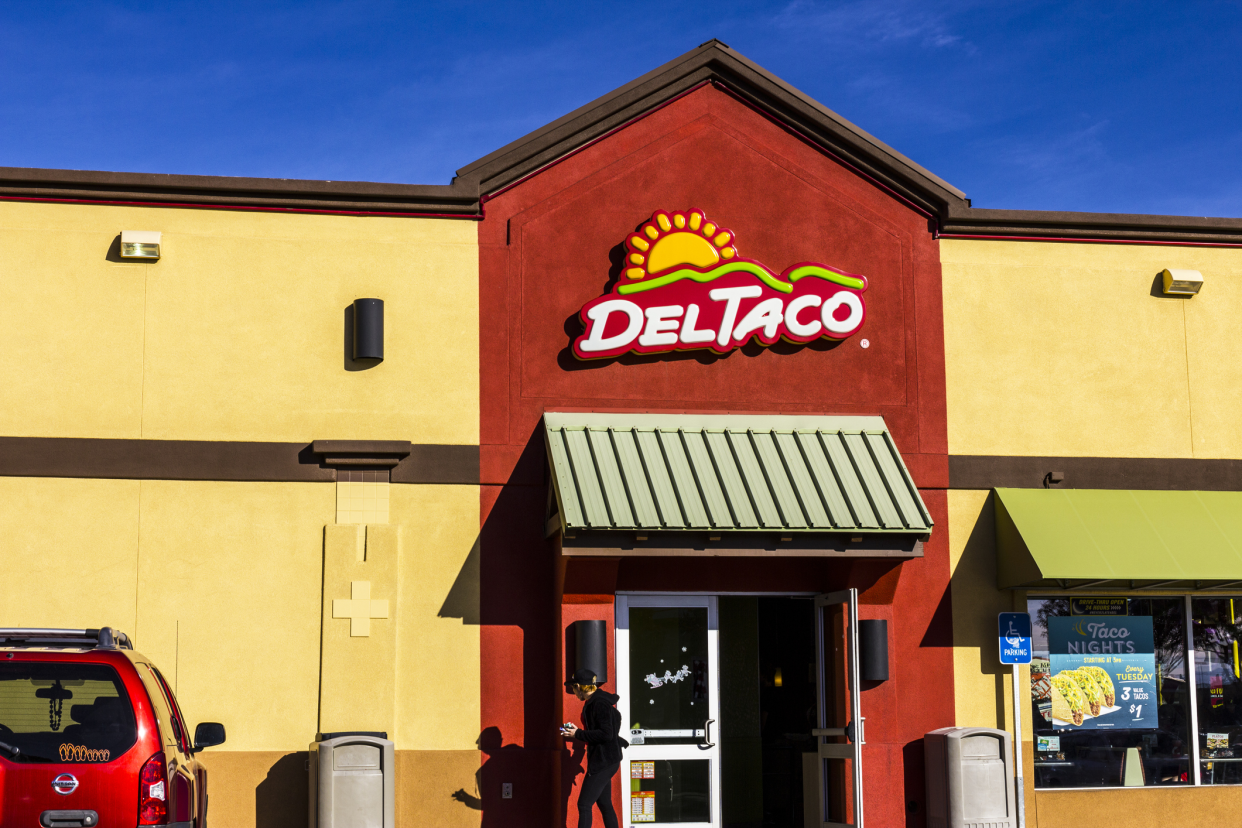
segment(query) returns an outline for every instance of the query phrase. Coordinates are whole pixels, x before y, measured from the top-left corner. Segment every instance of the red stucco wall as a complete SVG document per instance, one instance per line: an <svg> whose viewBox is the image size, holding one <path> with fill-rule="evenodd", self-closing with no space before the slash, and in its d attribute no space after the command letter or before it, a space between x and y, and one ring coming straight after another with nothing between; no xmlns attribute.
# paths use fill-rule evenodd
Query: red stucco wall
<svg viewBox="0 0 1242 828"><path fill-rule="evenodd" d="M922 733L954 721L946 502L947 459L939 256L926 217L721 89L706 85L487 201L480 229L481 431L482 513L481 570L483 727L498 727L517 758L514 801L485 800L484 825L558 825L572 797L572 760L556 735L555 725L574 712L561 688L563 626L578 617L611 617L610 595L617 589L809 591L858 586L863 593L863 616L890 619L892 679L864 691L866 804L871 825L923 824L922 807L909 814L906 803L922 801ZM902 564L834 560L638 559L563 566L541 530L548 485L539 422L544 411L570 408L596 410L883 414L937 524L923 558ZM818 261L868 277L867 320L861 332L840 344L748 346L724 357L697 352L581 363L569 351L581 305L606 291L620 272L620 242L655 210L696 207L735 232L739 254L780 270L797 261Z"/></svg>

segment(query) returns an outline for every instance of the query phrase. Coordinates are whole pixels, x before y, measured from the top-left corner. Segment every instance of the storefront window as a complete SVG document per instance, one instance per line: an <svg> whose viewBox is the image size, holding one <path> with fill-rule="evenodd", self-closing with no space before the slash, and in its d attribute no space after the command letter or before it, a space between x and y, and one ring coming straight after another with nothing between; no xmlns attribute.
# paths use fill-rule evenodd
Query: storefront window
<svg viewBox="0 0 1242 828"><path fill-rule="evenodd" d="M1031 712L1035 739L1035 783L1037 788L1118 787L1191 784L1190 696L1187 690L1185 655L1185 603L1183 598L1071 597L1030 598L1027 607L1032 619L1033 645Z"/></svg>
<svg viewBox="0 0 1242 828"><path fill-rule="evenodd" d="M1242 784L1242 664L1239 659L1240 620L1242 616L1242 598L1194 598L1192 603L1195 661L1195 675L1200 761L1200 780L1202 784Z"/></svg>

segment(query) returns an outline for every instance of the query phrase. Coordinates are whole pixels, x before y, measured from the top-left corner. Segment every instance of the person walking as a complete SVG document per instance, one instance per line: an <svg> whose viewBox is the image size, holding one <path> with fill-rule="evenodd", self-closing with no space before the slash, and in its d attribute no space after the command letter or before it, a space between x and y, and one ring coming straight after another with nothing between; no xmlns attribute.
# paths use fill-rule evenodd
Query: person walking
<svg viewBox="0 0 1242 828"><path fill-rule="evenodd" d="M619 769L623 748L628 746L628 742L620 736L621 717L615 706L620 696L600 689L598 676L588 668L577 669L567 684L579 700L585 701L581 715L583 726L579 728L570 722L561 727L561 735L587 743L587 772L581 786L578 801L579 820L577 828L591 828L593 820L592 807L598 805L605 828L618 828L618 819L612 803L612 779Z"/></svg>

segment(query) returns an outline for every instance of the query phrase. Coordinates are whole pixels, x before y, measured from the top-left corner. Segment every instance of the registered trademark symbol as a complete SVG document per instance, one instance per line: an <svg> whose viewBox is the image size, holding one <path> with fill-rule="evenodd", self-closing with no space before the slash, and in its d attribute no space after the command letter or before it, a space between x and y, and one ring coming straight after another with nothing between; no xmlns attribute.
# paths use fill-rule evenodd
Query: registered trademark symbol
<svg viewBox="0 0 1242 828"><path fill-rule="evenodd" d="M864 349L869 348L870 344L869 339L862 339L860 342L860 346Z"/></svg>

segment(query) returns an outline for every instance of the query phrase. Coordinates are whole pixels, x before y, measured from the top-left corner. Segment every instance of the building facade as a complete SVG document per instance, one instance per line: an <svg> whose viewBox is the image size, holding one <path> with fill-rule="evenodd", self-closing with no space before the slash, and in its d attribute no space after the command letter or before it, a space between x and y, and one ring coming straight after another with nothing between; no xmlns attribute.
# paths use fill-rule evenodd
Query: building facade
<svg viewBox="0 0 1242 828"><path fill-rule="evenodd" d="M1052 828L1091 819L1137 825L1225 819L1239 800L1232 744L1241 734L1234 598L1242 611L1241 379L1229 320L1242 295L1242 221L979 210L954 188L715 40L465 168L445 187L0 169L3 296L0 485L4 490L0 626L120 627L163 668L190 719L223 721L230 741L208 752L212 825L306 825L306 747L320 732L383 731L395 742L399 825L572 825L585 755L556 728L581 712L562 682L575 666L595 668L618 701L630 743L613 798L627 825L929 825L923 734L949 725L1013 729L1012 681L997 660L996 613L1032 612L1036 661L1019 676L1027 825ZM1141 637L1133 682L1064 684L1099 653L1060 650L1078 622ZM383 299L384 360L353 359L354 300ZM159 261L135 262L118 255L122 230L161 232ZM1167 296L1160 274L1168 268L1202 273L1199 296ZM1151 707L1118 727L1127 688Z"/></svg>

